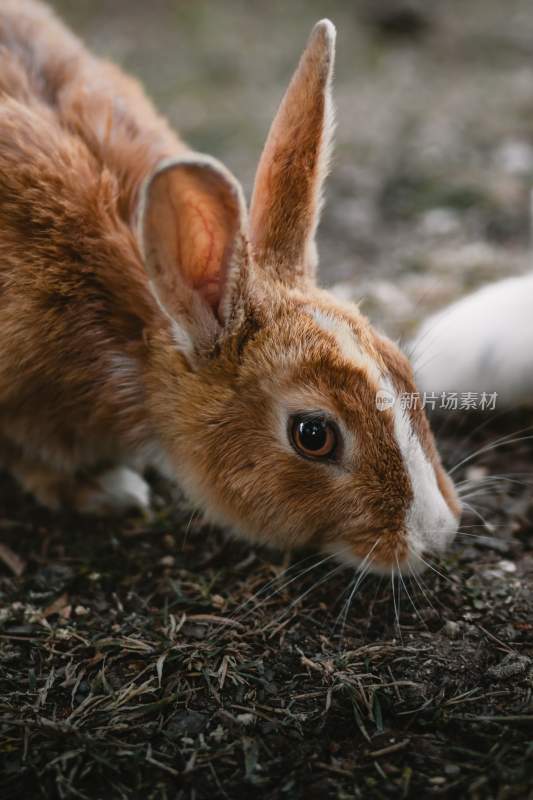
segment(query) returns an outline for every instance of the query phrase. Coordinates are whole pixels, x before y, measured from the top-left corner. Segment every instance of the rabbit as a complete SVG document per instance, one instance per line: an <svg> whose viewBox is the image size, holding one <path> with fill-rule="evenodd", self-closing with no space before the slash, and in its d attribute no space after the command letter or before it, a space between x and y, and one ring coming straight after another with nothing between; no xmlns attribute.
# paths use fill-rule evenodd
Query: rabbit
<svg viewBox="0 0 533 800"><path fill-rule="evenodd" d="M533 317L531 312L533 299L533 273L494 282L468 295L426 320L415 338L413 346L419 365L415 372L421 391L442 393L459 392L485 393L494 395L494 406L502 409L533 405Z"/></svg>
<svg viewBox="0 0 533 800"><path fill-rule="evenodd" d="M220 161L186 147L153 108L138 84L111 64L92 57L46 6L34 0L5 0L0 7L0 332L0 451L3 465L44 506L100 514L150 507L150 491L142 475L149 465L175 481L206 519L254 542L283 549L313 546L348 564L363 564L380 573L422 569L425 553L442 552L455 536L461 511L454 485L442 466L424 411L403 409L399 395L416 391L410 364L395 344L375 330L355 306L340 302L316 284L317 252L315 241L333 129L331 89L335 38L334 24L324 19L315 26L270 129L257 171L249 215L240 184Z"/></svg>

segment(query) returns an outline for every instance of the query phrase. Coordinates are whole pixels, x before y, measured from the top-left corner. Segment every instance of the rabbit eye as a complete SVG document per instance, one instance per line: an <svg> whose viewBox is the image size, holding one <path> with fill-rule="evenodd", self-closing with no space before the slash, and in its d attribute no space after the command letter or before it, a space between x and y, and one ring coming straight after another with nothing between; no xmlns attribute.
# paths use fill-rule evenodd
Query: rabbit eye
<svg viewBox="0 0 533 800"><path fill-rule="evenodd" d="M290 425L290 433L292 444L298 453L308 458L319 459L333 458L337 444L337 431L331 423L319 416L300 416L292 417Z"/></svg>

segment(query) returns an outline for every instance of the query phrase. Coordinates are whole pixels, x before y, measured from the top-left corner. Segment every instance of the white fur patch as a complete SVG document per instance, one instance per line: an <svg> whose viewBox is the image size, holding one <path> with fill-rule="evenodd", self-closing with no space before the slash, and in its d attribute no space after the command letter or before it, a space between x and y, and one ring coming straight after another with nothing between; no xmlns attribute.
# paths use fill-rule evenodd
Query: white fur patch
<svg viewBox="0 0 533 800"><path fill-rule="evenodd" d="M374 360L366 353L361 348L350 326L343 319L324 312L318 309L312 309L311 315L318 326L324 331L335 338L339 349L342 355L346 360L360 368L365 369L366 371L373 380L379 380L380 375L380 371Z"/></svg>
<svg viewBox="0 0 533 800"><path fill-rule="evenodd" d="M413 500L405 521L408 540L409 562L413 569L420 569L422 562L416 557L424 552L442 552L453 538L457 530L458 522L450 510L439 488L434 468L427 458L418 437L414 431L407 411L401 407L397 394L388 380L382 388L396 398L393 408L395 436L412 486Z"/></svg>

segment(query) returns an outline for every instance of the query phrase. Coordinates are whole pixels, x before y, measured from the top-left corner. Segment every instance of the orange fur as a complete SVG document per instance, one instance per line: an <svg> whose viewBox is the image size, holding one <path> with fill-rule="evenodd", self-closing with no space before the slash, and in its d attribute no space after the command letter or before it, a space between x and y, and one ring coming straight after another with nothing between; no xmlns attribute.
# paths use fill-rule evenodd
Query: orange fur
<svg viewBox="0 0 533 800"><path fill-rule="evenodd" d="M316 256L313 244L320 210L322 185L328 165L333 123L331 94L335 33L330 21L322 21L315 28L270 130L257 171L252 201L251 237L257 259L261 266L283 280L288 273L292 283L297 275L303 278L314 275Z"/></svg>
<svg viewBox="0 0 533 800"><path fill-rule="evenodd" d="M362 560L379 538L374 555L378 567L387 568L409 557L407 518L416 493L398 439L393 412L376 412L375 397L381 374L399 391L415 391L410 366L395 346L377 334L355 307L341 306L314 284L314 241L331 129L330 88L333 57L333 27L324 21L316 27L271 130L258 170L249 226L238 182L218 162L190 151L155 112L138 85L113 66L93 58L44 5L32 0L6 0L0 8L0 324L4 344L0 353L0 451L4 462L27 488L50 507L69 503L82 510L98 508L98 476L113 465L145 466L154 462L174 476L207 516L257 540L283 547L305 545L345 550ZM325 410L337 419L346 441L338 463L314 463L299 457L288 443L286 427L289 412ZM416 410L410 420L452 514L460 513L454 491L442 468L424 413ZM321 329L310 308L342 322L345 331L376 370L352 362L330 330Z"/></svg>

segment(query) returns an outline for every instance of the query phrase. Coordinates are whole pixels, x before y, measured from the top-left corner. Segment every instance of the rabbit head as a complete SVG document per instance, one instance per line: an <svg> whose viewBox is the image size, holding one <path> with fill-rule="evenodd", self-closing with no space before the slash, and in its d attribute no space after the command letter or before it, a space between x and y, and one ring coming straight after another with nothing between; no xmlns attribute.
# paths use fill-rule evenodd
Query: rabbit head
<svg viewBox="0 0 533 800"><path fill-rule="evenodd" d="M282 547L315 546L356 564L366 559L375 572L419 567L424 552L441 551L455 534L460 508L453 486L442 467L424 411L401 409L398 395L416 391L410 364L394 344L374 329L356 306L341 303L316 285L315 238L333 123L330 91L336 30L328 20L317 23L273 123L257 171L249 221L240 185L216 160L195 154L163 163L145 184L140 211L140 233L146 266L165 324L150 334L152 355L147 386L151 411L179 482L209 518L261 543Z"/></svg>

